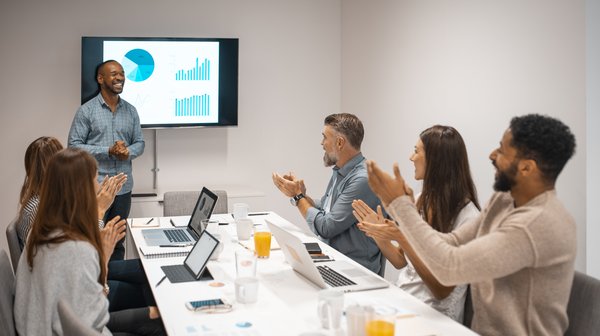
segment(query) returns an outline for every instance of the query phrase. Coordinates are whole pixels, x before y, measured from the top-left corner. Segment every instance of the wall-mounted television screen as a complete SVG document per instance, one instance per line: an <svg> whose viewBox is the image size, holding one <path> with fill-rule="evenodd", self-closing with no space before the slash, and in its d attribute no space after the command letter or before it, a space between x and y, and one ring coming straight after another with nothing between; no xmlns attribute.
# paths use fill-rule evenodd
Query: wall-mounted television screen
<svg viewBox="0 0 600 336"><path fill-rule="evenodd" d="M125 84L121 97L137 108L142 128L217 126L233 126L238 124L238 57L239 41L235 38L160 38L138 37L82 37L82 59L81 100L82 104L97 95L99 90L95 76L96 68L102 62L108 60L116 60L123 66L125 73Z"/></svg>

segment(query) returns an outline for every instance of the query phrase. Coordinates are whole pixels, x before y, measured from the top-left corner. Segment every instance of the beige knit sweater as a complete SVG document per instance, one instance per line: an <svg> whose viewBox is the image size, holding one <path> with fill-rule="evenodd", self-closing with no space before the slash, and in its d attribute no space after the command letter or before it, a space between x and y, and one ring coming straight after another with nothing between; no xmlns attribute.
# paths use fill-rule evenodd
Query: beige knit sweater
<svg viewBox="0 0 600 336"><path fill-rule="evenodd" d="M422 220L409 198L405 196L395 199L386 209L395 220L416 252L438 280L445 285L471 284L474 313L472 329L482 335L563 335L568 325L566 310L573 278L576 249L576 223L556 196L555 191L548 191L539 195L523 206L516 208L510 193L495 193L481 215L448 234L439 233Z"/></svg>

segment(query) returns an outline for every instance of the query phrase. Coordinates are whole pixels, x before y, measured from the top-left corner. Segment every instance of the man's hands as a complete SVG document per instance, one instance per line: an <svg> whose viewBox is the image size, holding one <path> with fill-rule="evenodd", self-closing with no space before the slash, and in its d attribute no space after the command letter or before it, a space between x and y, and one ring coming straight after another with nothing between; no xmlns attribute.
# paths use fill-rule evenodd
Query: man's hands
<svg viewBox="0 0 600 336"><path fill-rule="evenodd" d="M412 197L414 202L414 198L412 190L405 184L404 180L400 174L399 168L397 163L394 164L394 177L382 171L373 160L367 161L368 181L370 187L382 202L386 206L396 198L404 195L408 195Z"/></svg>
<svg viewBox="0 0 600 336"><path fill-rule="evenodd" d="M111 205L114 200L115 196L121 189L127 179L127 175L121 173L111 177L106 176L103 181L97 194L98 212L99 219L103 218L105 213Z"/></svg>
<svg viewBox="0 0 600 336"><path fill-rule="evenodd" d="M118 241L125 237L126 232L126 220L121 220L120 216L116 216L116 217L110 220L100 232L101 233L102 245L106 263L108 263L113 252L115 246Z"/></svg>
<svg viewBox="0 0 600 336"><path fill-rule="evenodd" d="M129 151L126 145L125 145L124 141L120 140L117 140L109 149L109 155L116 157L119 160L127 160L129 157Z"/></svg>
<svg viewBox="0 0 600 336"><path fill-rule="evenodd" d="M282 176L277 173L272 173L272 178L275 185L282 193L288 197L292 197L297 195L301 193L306 195L306 188L303 180L297 179L290 171L290 173Z"/></svg>

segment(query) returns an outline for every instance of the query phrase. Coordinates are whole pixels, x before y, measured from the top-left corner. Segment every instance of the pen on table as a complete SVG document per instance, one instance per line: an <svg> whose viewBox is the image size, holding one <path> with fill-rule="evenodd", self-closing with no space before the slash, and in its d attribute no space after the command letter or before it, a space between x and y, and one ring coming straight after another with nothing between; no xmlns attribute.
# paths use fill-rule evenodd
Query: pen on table
<svg viewBox="0 0 600 336"><path fill-rule="evenodd" d="M261 212L259 213L248 213L248 216L254 216L269 215L269 213L267 212Z"/></svg>
<svg viewBox="0 0 600 336"><path fill-rule="evenodd" d="M169 220L171 225L174 227L176 227L176 226L173 220L172 219L172 218Z"/></svg>
<svg viewBox="0 0 600 336"><path fill-rule="evenodd" d="M151 218L150 220L145 223L145 225L147 225L151 223L154 219L155 218Z"/></svg>
<svg viewBox="0 0 600 336"><path fill-rule="evenodd" d="M238 240L238 244L247 250L254 252L254 251L246 246L240 242Z"/></svg>
<svg viewBox="0 0 600 336"><path fill-rule="evenodd" d="M155 286L156 287L157 287L166 279L166 275L164 275L161 279Z"/></svg>

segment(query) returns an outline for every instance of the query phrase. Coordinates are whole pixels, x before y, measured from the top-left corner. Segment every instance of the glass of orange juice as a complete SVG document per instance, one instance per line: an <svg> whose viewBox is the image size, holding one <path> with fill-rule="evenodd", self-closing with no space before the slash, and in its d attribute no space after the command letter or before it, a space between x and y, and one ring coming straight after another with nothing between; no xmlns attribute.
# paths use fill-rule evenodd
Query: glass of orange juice
<svg viewBox="0 0 600 336"><path fill-rule="evenodd" d="M254 238L255 250L258 258L267 258L270 256L271 240L271 232L259 229L254 232Z"/></svg>
<svg viewBox="0 0 600 336"><path fill-rule="evenodd" d="M395 321L397 313L396 308L390 307L381 306L379 307L374 307L374 312L370 316L367 321L365 325L365 332L366 336L394 336L395 332Z"/></svg>

